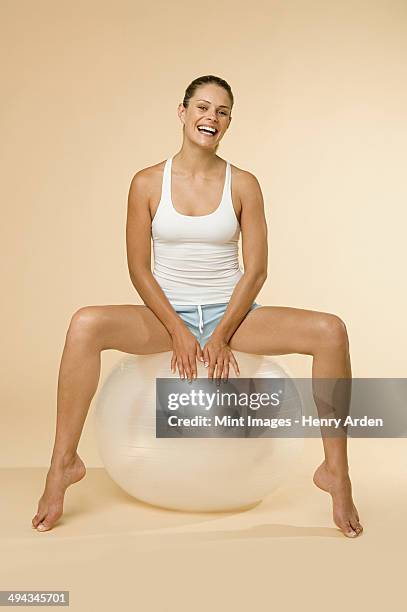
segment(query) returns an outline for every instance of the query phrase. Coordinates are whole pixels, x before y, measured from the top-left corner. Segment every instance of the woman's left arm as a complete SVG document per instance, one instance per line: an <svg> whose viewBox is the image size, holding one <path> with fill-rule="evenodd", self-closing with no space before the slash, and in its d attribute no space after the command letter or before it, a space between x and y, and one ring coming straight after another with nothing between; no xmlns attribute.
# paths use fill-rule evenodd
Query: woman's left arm
<svg viewBox="0 0 407 612"><path fill-rule="evenodd" d="M249 172L240 171L239 194L241 204L240 225L242 236L242 249L244 269L243 274L235 286L225 313L203 349L203 356L209 379L216 378L219 382L222 377L226 381L229 377L229 363L231 363L237 375L240 375L239 365L228 344L230 339L242 321L267 278L267 226L264 211L264 204L260 186L255 176Z"/></svg>
<svg viewBox="0 0 407 612"><path fill-rule="evenodd" d="M245 316L267 278L267 263L268 255L267 232L267 225L265 217L263 195L257 178L249 172L240 171L238 189L241 205L241 216L240 221L242 241L242 250L244 269L244 273L236 285L232 294L227 308L222 319L214 331L204 349L204 361L209 362L205 357L205 348L216 353L227 344ZM215 355L209 360L213 362ZM210 370L208 377L212 378Z"/></svg>

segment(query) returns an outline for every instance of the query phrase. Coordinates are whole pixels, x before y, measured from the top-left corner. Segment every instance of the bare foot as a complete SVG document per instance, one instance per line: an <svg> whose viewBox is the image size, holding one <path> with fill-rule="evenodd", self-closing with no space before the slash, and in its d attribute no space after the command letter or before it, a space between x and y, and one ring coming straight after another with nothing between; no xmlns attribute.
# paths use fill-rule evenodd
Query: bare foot
<svg viewBox="0 0 407 612"><path fill-rule="evenodd" d="M345 536L354 538L362 533L363 528L359 522L359 518L357 510L353 502L352 495L351 482L348 474L339 475L329 471L324 460L315 472L313 479L314 484L323 490L331 494L333 502L333 520Z"/></svg>
<svg viewBox="0 0 407 612"><path fill-rule="evenodd" d="M32 522L33 527L40 531L45 531L50 530L61 516L63 512L63 504L65 492L68 486L82 479L86 473L85 465L77 453L70 462L58 467L51 465L46 478L46 483L44 492L38 503L38 509L37 514L33 517Z"/></svg>

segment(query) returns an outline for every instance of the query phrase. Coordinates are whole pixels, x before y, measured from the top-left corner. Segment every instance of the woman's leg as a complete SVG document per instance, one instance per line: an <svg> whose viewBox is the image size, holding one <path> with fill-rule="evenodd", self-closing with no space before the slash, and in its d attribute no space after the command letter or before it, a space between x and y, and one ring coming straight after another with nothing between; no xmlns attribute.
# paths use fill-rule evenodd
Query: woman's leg
<svg viewBox="0 0 407 612"><path fill-rule="evenodd" d="M86 468L76 451L91 401L97 389L100 375L101 352L109 348L133 354L148 354L172 350L172 339L166 328L150 309L141 305L107 305L105 306L90 306L79 309L73 316L67 332L58 379L56 433L50 468L47 475L44 493L39 501L38 510L32 521L33 527L43 524L45 530L50 529L62 514L64 494L68 486L84 477Z"/></svg>
<svg viewBox="0 0 407 612"><path fill-rule="evenodd" d="M231 338L229 344L232 350L265 355L278 355L295 353L313 355L312 373L313 379L351 379L352 375L349 351L349 342L345 324L340 318L333 314L287 307L277 307L265 306L249 312ZM354 537L362 531L357 510L353 502L351 483L348 470L347 447L347 436L337 437L323 436L323 442L325 458L314 474L314 483L320 488L330 493L333 501L333 517L336 524L347 537Z"/></svg>

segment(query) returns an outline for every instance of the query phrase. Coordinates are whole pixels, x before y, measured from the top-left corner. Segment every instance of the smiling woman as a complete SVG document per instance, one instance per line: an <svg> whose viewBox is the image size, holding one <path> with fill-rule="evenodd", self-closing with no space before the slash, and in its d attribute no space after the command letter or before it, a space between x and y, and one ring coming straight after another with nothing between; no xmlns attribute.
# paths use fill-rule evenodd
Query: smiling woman
<svg viewBox="0 0 407 612"><path fill-rule="evenodd" d="M183 131L182 145L179 151L165 160L136 172L129 189L126 233L127 255L130 277L144 304L88 306L82 308L73 315L66 337L58 384L57 428L53 453L44 493L33 521L34 528L49 530L62 514L63 500L66 487L85 476L85 466L76 451L88 409L99 382L101 351L109 349L140 355L164 352L173 352L168 368L191 381L197 376L197 359L204 362L210 379L228 379L230 366L238 376L239 366L233 351L263 355L299 353L313 356L313 378L351 379L351 370L346 325L336 315L288 307L260 306L255 300L267 277L267 229L262 192L255 176L218 156L216 152L231 123L234 98L229 84L218 76L206 75L191 81L177 110ZM345 535L354 537L363 531L353 502L347 460L346 438L324 437L325 459L313 475L315 484L332 495L335 521ZM314 395L318 410L324 415L328 403L331 413L344 410L334 395L323 403ZM243 267L239 262L238 240L242 236ZM151 270L151 240L154 248L154 271Z"/></svg>
<svg viewBox="0 0 407 612"><path fill-rule="evenodd" d="M195 128L206 138L213 140L215 136L218 136L222 126L225 128L220 135L221 138L231 122L231 113L234 102L233 94L229 84L224 80L213 75L207 75L196 79L187 87L182 104L182 107L189 110L196 109L198 117L205 117L205 121L201 121ZM223 92L225 100L219 100L220 104L214 104L214 99L212 94L204 97L197 97L197 92L201 93L208 90L209 85L209 91ZM214 119L220 117L227 120L227 124L216 125L213 121L209 121L208 114L215 113ZM214 151L218 148L220 138L216 138L217 142ZM183 129L185 137L185 124ZM180 104L179 111L182 111ZM214 89L213 85L218 85Z"/></svg>

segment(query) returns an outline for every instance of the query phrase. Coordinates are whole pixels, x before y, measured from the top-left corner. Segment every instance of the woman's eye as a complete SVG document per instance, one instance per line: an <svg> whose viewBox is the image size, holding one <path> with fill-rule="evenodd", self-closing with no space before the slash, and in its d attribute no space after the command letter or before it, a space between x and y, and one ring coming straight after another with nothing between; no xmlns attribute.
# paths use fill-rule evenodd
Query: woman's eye
<svg viewBox="0 0 407 612"><path fill-rule="evenodd" d="M203 106L199 106L197 107L205 111L207 110L207 107ZM228 114L227 112L223 111L221 111L220 114L227 116Z"/></svg>

